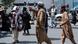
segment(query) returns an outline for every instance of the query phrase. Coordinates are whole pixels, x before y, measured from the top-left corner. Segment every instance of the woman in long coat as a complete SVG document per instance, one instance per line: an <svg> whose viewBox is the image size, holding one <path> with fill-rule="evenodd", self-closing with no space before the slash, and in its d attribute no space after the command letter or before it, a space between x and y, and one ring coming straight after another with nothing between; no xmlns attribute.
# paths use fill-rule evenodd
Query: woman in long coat
<svg viewBox="0 0 78 44"><path fill-rule="evenodd" d="M9 27L10 27L9 21L9 17L8 19L7 14L5 14L3 7L4 6L0 6L0 30L3 31L10 31Z"/></svg>
<svg viewBox="0 0 78 44"><path fill-rule="evenodd" d="M43 7L43 3L42 5L38 5L39 8L37 16L37 21L36 30L36 34L38 42L38 44L40 44L45 41L47 44L51 44L51 41L49 40L47 35L45 31L45 11Z"/></svg>
<svg viewBox="0 0 78 44"><path fill-rule="evenodd" d="M31 17L29 13L27 12L27 8L25 6L23 9L23 13L22 17L23 21L23 27L24 31L23 35L27 34L28 36L29 34L29 29L31 29L31 27L30 23ZM25 32L27 29L27 33Z"/></svg>
<svg viewBox="0 0 78 44"><path fill-rule="evenodd" d="M10 26L10 21L7 15L8 14L3 14L2 23L2 30L5 31L10 31L10 28L9 30Z"/></svg>
<svg viewBox="0 0 78 44"><path fill-rule="evenodd" d="M61 23L60 21L60 26L62 30L62 37L61 41L62 39L62 44L64 44L66 37L67 39L68 37L69 41L70 39L73 44L77 44L76 43L74 39L74 35L73 34L71 25L69 20L69 16L65 9L65 6L64 8L63 6L61 11L63 15L62 16Z"/></svg>

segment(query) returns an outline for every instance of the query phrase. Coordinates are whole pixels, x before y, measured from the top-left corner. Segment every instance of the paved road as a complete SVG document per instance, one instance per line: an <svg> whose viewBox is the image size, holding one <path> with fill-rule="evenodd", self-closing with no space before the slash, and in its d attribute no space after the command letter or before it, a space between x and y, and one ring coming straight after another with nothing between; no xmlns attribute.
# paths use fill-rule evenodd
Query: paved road
<svg viewBox="0 0 78 44"><path fill-rule="evenodd" d="M22 36L23 31L20 32L19 39L20 43L16 43L19 44L37 44L37 40L35 34L35 25L31 25L30 34L30 35L23 36L23 34ZM49 26L48 30L49 28L48 33L48 37L52 40L50 41L54 44L61 44L61 39L60 41L61 35L61 30L58 25L56 28L50 28ZM13 41L12 34L6 34L6 33L1 37L0 38L0 44L12 44ZM73 26L75 25L72 25L73 29L74 35L76 42L78 42L78 23L77 25ZM67 38L65 44L72 44ZM43 44L45 44L44 42Z"/></svg>

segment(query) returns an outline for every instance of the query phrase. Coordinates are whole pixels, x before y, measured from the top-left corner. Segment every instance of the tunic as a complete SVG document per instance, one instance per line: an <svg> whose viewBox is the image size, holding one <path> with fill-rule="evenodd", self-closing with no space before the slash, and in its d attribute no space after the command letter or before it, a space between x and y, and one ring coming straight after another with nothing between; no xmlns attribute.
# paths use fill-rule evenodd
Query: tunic
<svg viewBox="0 0 78 44"><path fill-rule="evenodd" d="M42 43L41 42L49 40L45 31L45 13L44 9L40 9L38 12L37 17L37 21L36 30L36 34L38 41L38 42Z"/></svg>
<svg viewBox="0 0 78 44"><path fill-rule="evenodd" d="M68 12L64 12L62 16L61 22L60 25L63 30L61 31L63 31L62 36L63 37L67 37L65 38L72 39L73 38L73 34L71 25L69 19L69 17L67 13Z"/></svg>

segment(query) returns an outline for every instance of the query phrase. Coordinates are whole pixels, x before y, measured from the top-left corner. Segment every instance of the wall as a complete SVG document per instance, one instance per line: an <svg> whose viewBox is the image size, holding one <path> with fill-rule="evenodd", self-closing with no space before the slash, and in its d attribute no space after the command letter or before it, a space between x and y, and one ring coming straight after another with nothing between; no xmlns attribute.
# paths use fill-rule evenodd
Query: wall
<svg viewBox="0 0 78 44"><path fill-rule="evenodd" d="M0 4L1 4L1 0L0 0Z"/></svg>

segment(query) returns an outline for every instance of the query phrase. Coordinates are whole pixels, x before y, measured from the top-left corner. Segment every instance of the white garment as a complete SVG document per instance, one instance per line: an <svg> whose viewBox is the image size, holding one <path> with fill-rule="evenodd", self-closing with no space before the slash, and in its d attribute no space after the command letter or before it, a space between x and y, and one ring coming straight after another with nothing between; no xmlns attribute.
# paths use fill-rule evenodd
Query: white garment
<svg viewBox="0 0 78 44"><path fill-rule="evenodd" d="M57 9L53 8L51 10L51 16L54 16L55 10Z"/></svg>
<svg viewBox="0 0 78 44"><path fill-rule="evenodd" d="M16 14L15 19L15 21L16 27L20 27L18 25L18 18L20 14L19 10L18 12L14 13Z"/></svg>
<svg viewBox="0 0 78 44"><path fill-rule="evenodd" d="M12 10L15 10L19 8L18 6L14 6Z"/></svg>

